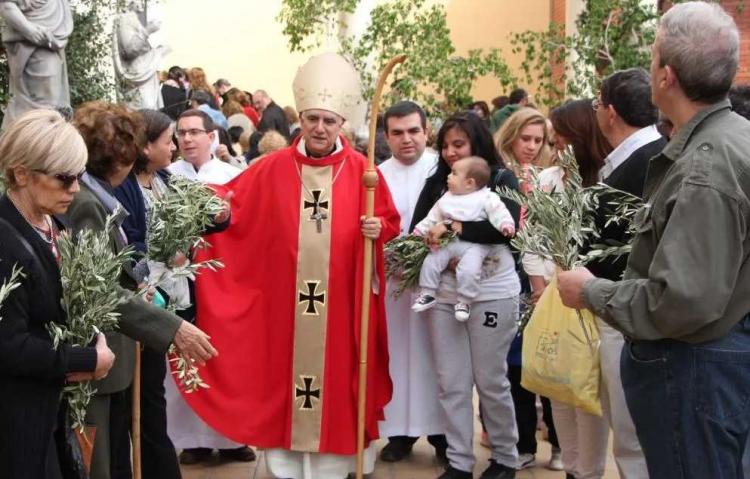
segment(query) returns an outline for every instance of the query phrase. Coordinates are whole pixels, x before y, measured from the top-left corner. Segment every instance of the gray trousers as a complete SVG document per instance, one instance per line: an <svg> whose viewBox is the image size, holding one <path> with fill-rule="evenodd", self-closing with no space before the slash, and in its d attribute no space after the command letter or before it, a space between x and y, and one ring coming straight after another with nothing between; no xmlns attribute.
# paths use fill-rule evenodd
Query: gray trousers
<svg viewBox="0 0 750 479"><path fill-rule="evenodd" d="M516 467L518 459L516 444L518 440L514 408L507 373L506 358L512 341L517 332L518 298L475 302L468 322L455 322L453 306L442 302L427 311L432 352L437 374L440 404L446 419L447 456L452 467L469 472L473 470L475 459L473 452L473 427L474 421L473 398L473 385L477 388L482 410L482 414L492 452L492 459L509 467Z"/></svg>
<svg viewBox="0 0 750 479"><path fill-rule="evenodd" d="M600 393L603 415L612 430L613 440L613 453L621 479L636 479L649 477L644 455L637 437L634 424L626 403L620 372L620 362L624 341L623 335L603 321L598 317L596 320L600 336L600 368L601 374Z"/></svg>
<svg viewBox="0 0 750 479"><path fill-rule="evenodd" d="M455 258L459 259L456 269L456 289L458 302L472 304L478 293L483 261L494 245L477 244L459 240L450 242L445 246L428 254L423 263L420 273L419 285L423 292L428 292L434 295L438 288L441 280L441 276L447 267L451 259Z"/></svg>

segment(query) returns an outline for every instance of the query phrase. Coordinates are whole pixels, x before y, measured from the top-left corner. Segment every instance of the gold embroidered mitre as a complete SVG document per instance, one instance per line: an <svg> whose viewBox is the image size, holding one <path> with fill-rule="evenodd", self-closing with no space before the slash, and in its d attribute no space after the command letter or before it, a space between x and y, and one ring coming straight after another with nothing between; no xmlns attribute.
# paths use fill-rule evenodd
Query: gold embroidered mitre
<svg viewBox="0 0 750 479"><path fill-rule="evenodd" d="M362 89L358 73L350 63L340 55L333 53L325 53L313 57L299 68L293 83L293 89L297 111L301 112L311 109L321 109L336 113L352 124L358 125L364 122L367 106L362 96Z"/></svg>

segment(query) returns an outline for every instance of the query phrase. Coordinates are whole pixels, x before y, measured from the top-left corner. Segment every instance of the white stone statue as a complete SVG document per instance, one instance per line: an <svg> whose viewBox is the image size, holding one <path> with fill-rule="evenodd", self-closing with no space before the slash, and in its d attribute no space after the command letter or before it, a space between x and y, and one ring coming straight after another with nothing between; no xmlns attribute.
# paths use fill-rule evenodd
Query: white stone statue
<svg viewBox="0 0 750 479"><path fill-rule="evenodd" d="M16 118L29 110L40 108L70 107L70 97L64 48L73 29L73 18L68 0L0 0L0 15L4 20L0 34L7 53L10 74L9 83L11 97L5 111L2 127L4 128Z"/></svg>
<svg viewBox="0 0 750 479"><path fill-rule="evenodd" d="M148 22L145 26L139 17L139 9L136 2L131 0L128 4L126 12L116 16L114 23L113 54L115 70L120 88L120 92L130 107L137 109L160 109L163 105L159 86L158 70L164 56L169 51L163 46L153 47L149 39L150 35L159 30L159 24L155 22Z"/></svg>

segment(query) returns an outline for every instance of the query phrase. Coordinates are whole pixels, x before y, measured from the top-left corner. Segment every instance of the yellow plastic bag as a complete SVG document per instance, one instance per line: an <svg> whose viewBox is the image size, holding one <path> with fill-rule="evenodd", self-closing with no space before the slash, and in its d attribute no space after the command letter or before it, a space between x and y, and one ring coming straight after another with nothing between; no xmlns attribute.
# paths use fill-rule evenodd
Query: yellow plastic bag
<svg viewBox="0 0 750 479"><path fill-rule="evenodd" d="M522 366L522 386L526 389L538 394L582 409L589 413L601 416L602 412L599 396L600 369L599 364L599 334L594 317L587 309L579 312L563 305L557 287L557 280L555 275L538 301L531 318L523 333Z"/></svg>

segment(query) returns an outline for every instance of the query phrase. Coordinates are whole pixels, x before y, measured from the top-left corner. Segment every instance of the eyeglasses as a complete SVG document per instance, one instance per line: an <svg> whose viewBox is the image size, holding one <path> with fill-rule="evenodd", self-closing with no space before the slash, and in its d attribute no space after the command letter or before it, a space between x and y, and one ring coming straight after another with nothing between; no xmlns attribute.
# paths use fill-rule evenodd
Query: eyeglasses
<svg viewBox="0 0 750 479"><path fill-rule="evenodd" d="M598 98L594 98L591 103L591 106L594 111L598 111L603 105L603 104Z"/></svg>
<svg viewBox="0 0 750 479"><path fill-rule="evenodd" d="M196 129L190 129L186 130L180 129L176 130L176 136L179 138L183 138L189 135L191 137L195 137L201 134L206 133L207 133L207 130L194 128Z"/></svg>
<svg viewBox="0 0 750 479"><path fill-rule="evenodd" d="M52 177L61 182L64 189L70 188L75 182L79 182L84 174L85 170L82 171L77 174L52 174L43 170L36 169L32 171Z"/></svg>

